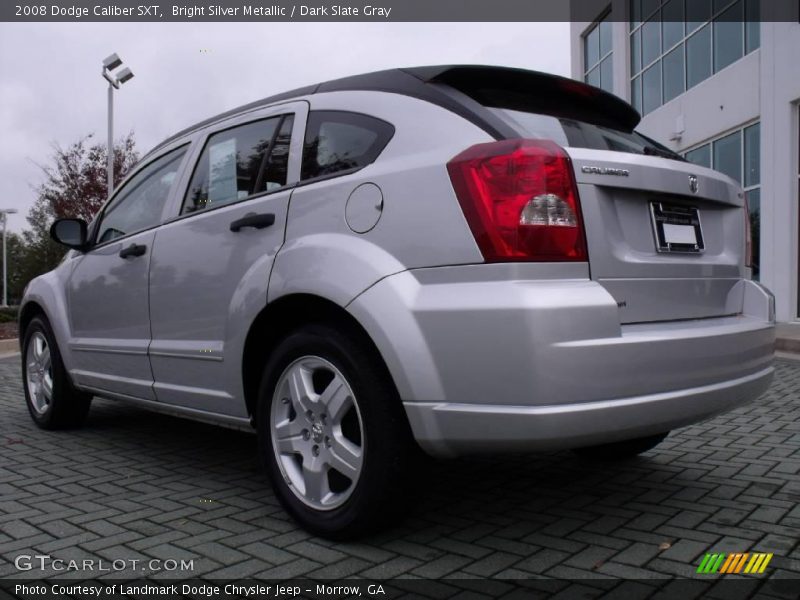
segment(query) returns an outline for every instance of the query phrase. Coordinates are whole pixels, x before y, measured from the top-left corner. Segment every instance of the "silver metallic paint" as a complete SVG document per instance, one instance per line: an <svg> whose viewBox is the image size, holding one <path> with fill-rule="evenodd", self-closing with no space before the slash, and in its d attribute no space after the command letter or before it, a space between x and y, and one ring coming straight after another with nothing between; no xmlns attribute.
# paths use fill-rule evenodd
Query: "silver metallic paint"
<svg viewBox="0 0 800 600"><path fill-rule="evenodd" d="M32 281L22 302L42 305L50 321L68 370L81 388L157 410L236 427L247 427L240 362L249 325L267 303L294 293L314 294L346 308L370 334L396 383L417 439L432 454L450 455L472 451L563 447L647 435L697 420L755 398L771 378L774 301L766 290L746 280L741 243L742 199L734 183L718 173L693 166L701 192L690 200L719 216L708 223L709 249L702 257L655 257L649 226L639 230L647 203L635 198L633 190L646 189L655 194L672 194L687 187L687 166L661 158L567 149L574 163L589 240L590 264L485 264L458 205L444 165L469 145L490 141L486 133L448 111L405 96L376 92L337 92L308 97L310 108L364 112L392 122L398 130L377 162L354 173L298 187L181 220L177 212L205 135L273 108L240 114L168 145L165 152L189 140L192 144L163 217L165 225L147 234L156 237L152 276L154 340L146 346L156 375L155 399L146 391L147 374L118 362L142 359L141 313L133 323L111 323L106 314L102 330L93 331L84 313L70 318L66 299L72 270L92 254L71 253L57 269ZM359 185L369 182L380 186L384 199L383 215L375 227L363 234L354 233L345 220L347 198ZM262 202L276 213L276 225L265 235L228 236L226 221ZM298 180L303 119L296 119L290 161L290 180ZM584 165L630 170L629 177L609 177L581 171ZM694 319L625 325L639 318L675 319L683 316ZM87 346L103 358L87 365L80 350ZM88 269L74 280L79 285L104 275ZM693 302L677 311L673 305L688 289ZM621 314L620 299L628 301L629 319ZM109 293L122 293L123 287L114 281ZM285 240L274 235L285 221ZM179 252L199 254L182 262ZM658 293L646 291L656 277ZM715 311L730 317L708 318ZM240 239L251 243L234 250ZM90 298L86 313L96 309ZM196 298L202 307L186 305Z"/></svg>

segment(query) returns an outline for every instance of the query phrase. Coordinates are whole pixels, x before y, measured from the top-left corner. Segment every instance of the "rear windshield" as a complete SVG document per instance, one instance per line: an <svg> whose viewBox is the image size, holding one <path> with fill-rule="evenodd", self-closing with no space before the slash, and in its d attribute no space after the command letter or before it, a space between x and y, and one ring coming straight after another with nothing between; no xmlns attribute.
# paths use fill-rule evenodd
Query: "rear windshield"
<svg viewBox="0 0 800 600"><path fill-rule="evenodd" d="M660 144L635 131L627 132L568 118L551 116L543 114L500 108L489 109L522 135L520 136L551 140L565 147L574 147L659 156L676 160L685 161L683 157Z"/></svg>

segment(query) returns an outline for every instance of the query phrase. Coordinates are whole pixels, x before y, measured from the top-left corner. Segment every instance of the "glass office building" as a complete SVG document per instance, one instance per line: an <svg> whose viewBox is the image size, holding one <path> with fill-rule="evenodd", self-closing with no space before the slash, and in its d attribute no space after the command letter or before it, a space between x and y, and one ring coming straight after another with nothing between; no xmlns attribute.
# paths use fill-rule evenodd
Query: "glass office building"
<svg viewBox="0 0 800 600"><path fill-rule="evenodd" d="M797 19L780 22L759 22L760 6L759 0L618 0L592 1L597 7L594 21L571 22L572 77L613 92L631 103L644 116L638 129L683 155L691 163L713 168L737 180L746 192L754 240L754 276L775 292L778 320L785 322L800 321L800 273L798 269L800 222L800 65L800 24ZM572 0L581 3L581 16L586 14L586 0Z"/></svg>

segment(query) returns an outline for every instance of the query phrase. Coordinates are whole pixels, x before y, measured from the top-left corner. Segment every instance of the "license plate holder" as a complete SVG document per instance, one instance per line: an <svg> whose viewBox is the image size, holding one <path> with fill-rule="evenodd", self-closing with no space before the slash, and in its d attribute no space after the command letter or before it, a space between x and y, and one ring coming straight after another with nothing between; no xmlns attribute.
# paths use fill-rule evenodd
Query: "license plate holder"
<svg viewBox="0 0 800 600"><path fill-rule="evenodd" d="M656 250L660 253L700 253L704 251L705 247L699 211L696 207L665 204L661 202L650 202L652 224L655 236Z"/></svg>

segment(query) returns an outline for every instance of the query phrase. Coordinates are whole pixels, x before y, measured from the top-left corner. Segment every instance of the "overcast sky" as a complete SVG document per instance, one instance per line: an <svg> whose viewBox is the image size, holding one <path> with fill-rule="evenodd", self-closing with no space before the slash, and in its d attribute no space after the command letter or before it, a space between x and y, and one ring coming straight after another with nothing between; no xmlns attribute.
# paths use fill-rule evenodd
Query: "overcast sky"
<svg viewBox="0 0 800 600"><path fill-rule="evenodd" d="M481 63L520 67L569 75L569 25L565 23L290 23L264 24L234 23L152 23L130 24L83 23L5 24L0 24L0 208L16 208L21 212L9 218L10 229L18 231L27 225L24 218L34 199L41 174L35 163L47 163L53 142L65 147L90 132L100 141L106 140L106 83L100 76L102 58L115 51L136 74L115 97L115 136L134 130L139 150L143 153L168 135L209 116L271 94L328 79L390 67L450 63Z"/></svg>

